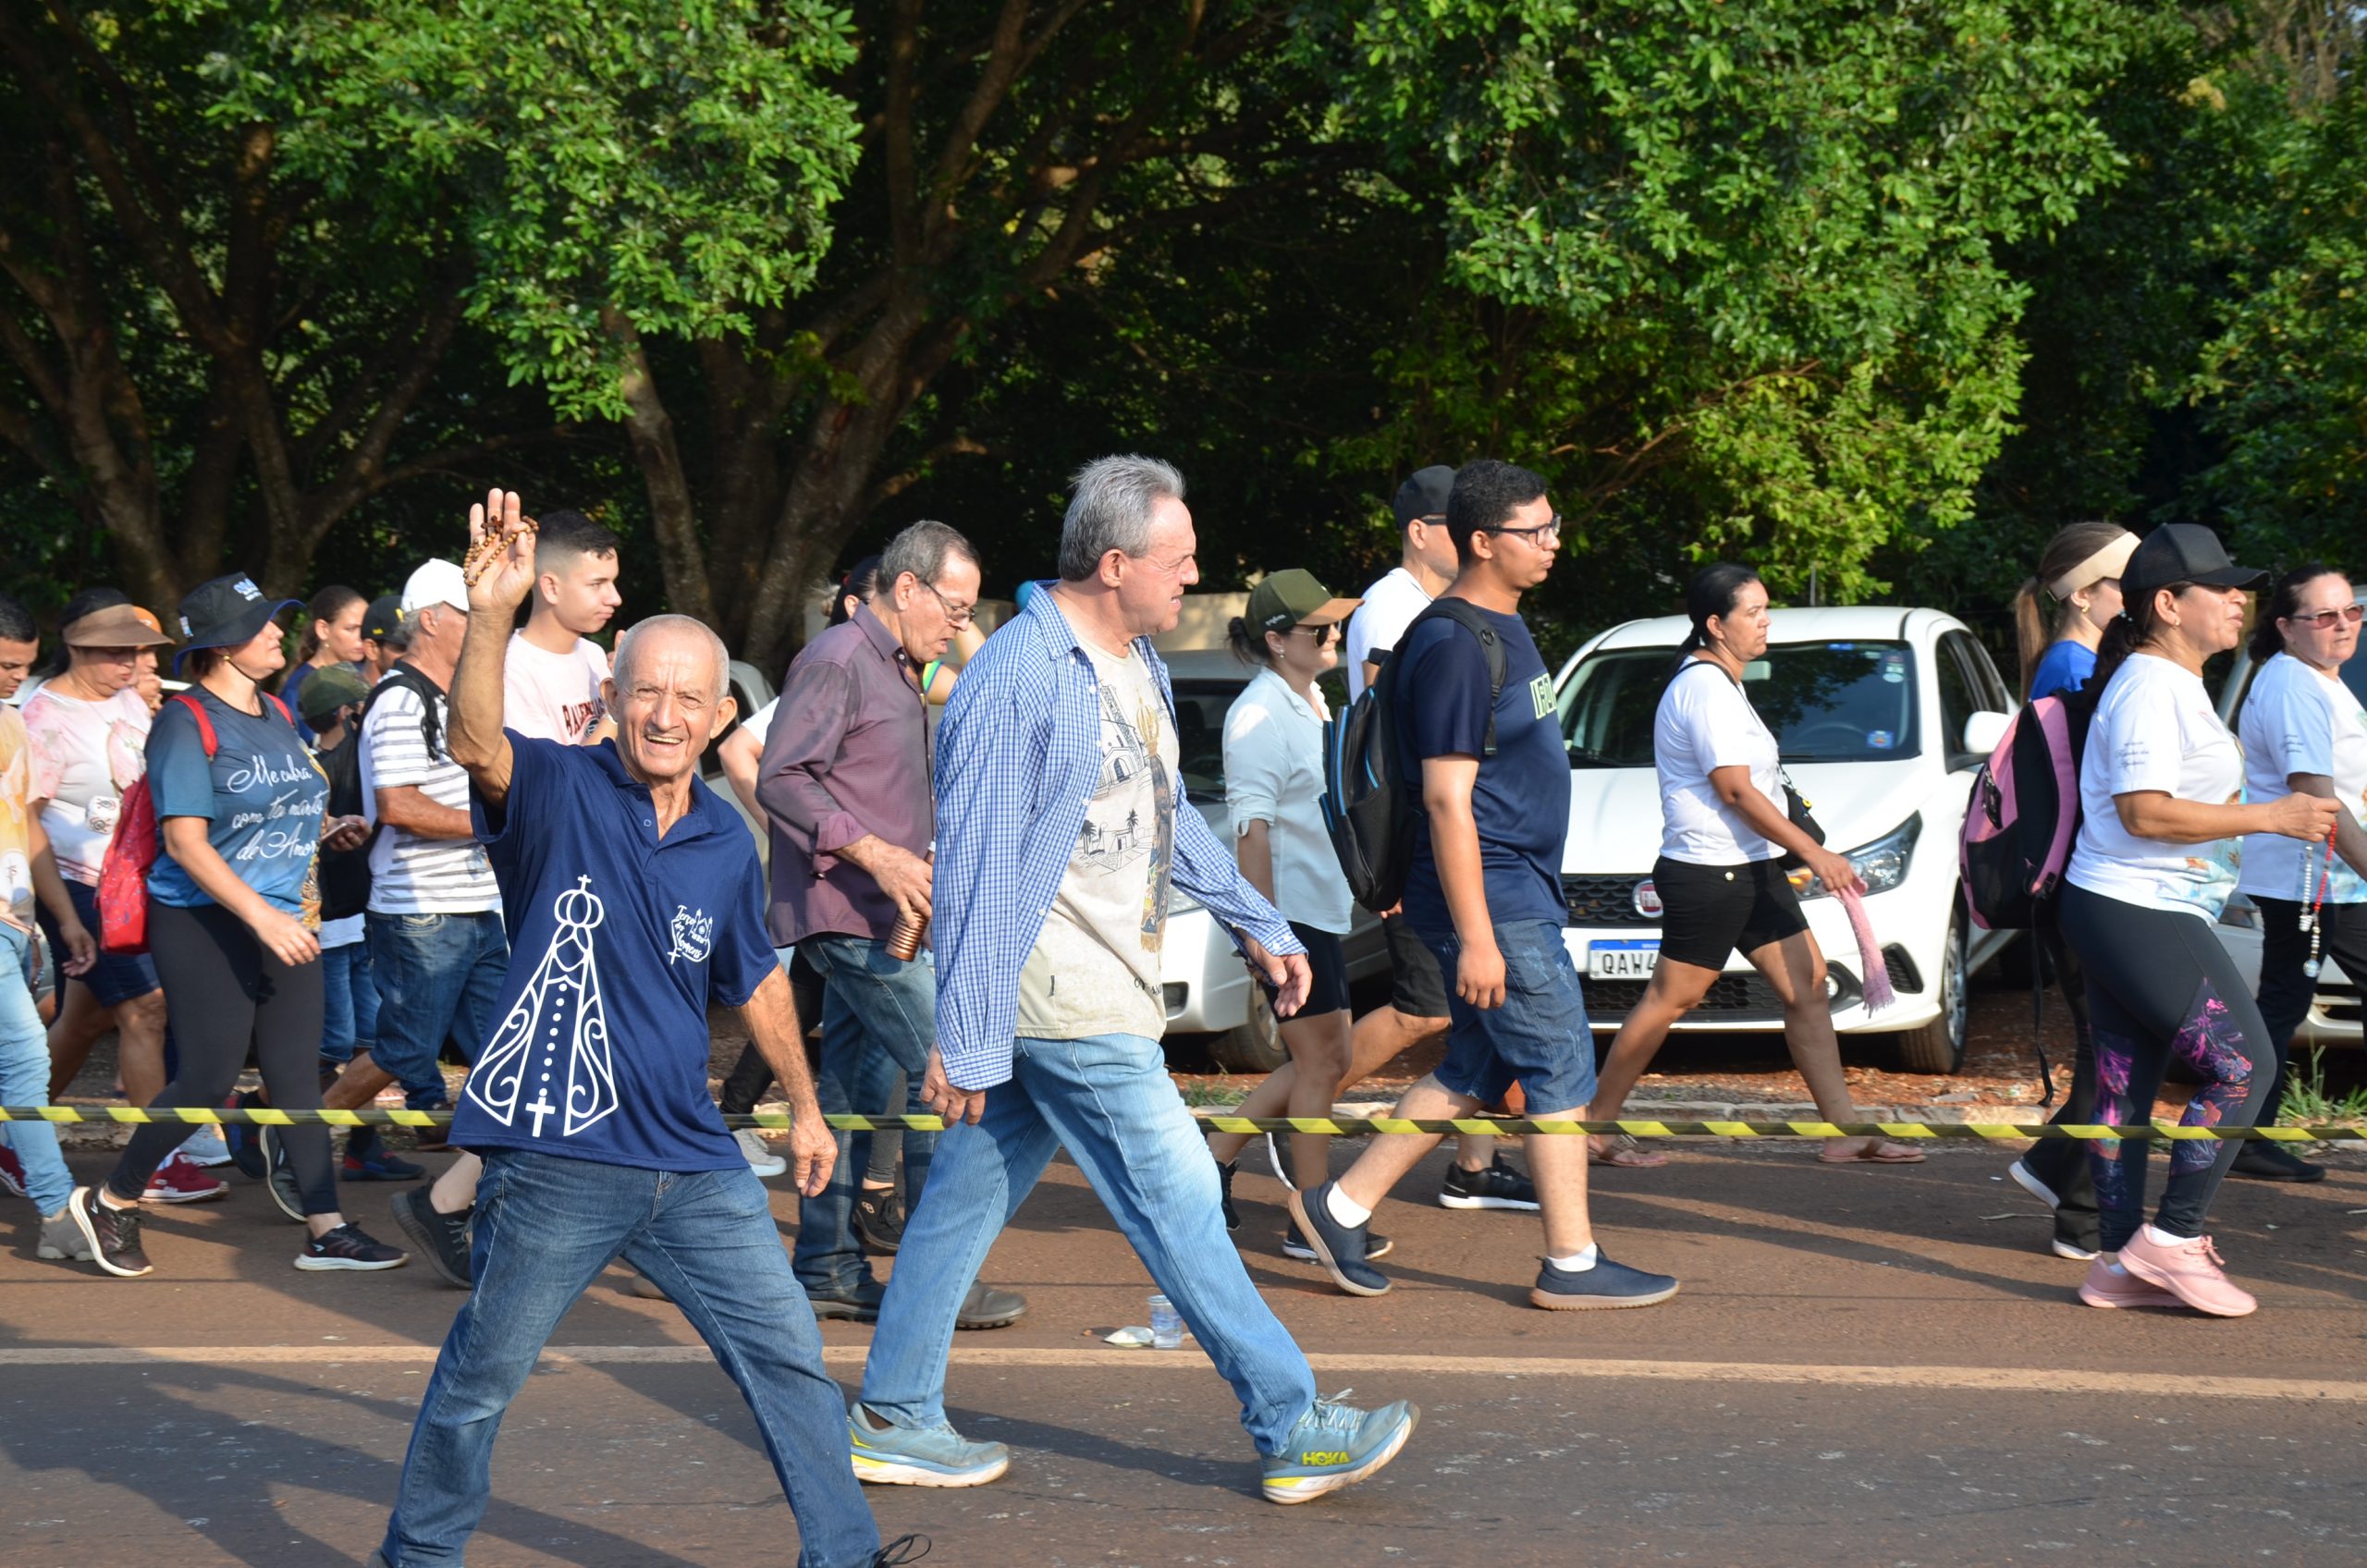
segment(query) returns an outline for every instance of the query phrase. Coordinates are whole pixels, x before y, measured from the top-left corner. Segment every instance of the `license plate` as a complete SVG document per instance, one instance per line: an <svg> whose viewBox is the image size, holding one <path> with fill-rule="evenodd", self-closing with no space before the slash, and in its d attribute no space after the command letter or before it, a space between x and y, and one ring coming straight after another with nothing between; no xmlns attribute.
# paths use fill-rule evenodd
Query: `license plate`
<svg viewBox="0 0 2367 1568"><path fill-rule="evenodd" d="M1591 979L1646 979L1651 975L1659 957L1660 942L1655 940L1594 941L1589 944L1588 974Z"/></svg>

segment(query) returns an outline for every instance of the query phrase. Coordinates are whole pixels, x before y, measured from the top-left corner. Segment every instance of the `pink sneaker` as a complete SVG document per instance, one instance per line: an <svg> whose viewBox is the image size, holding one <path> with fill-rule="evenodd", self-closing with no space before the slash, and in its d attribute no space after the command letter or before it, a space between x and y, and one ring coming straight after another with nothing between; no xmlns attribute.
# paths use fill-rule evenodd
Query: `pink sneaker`
<svg viewBox="0 0 2367 1568"><path fill-rule="evenodd" d="M2179 1297L2124 1271L2116 1271L2100 1257L2094 1260L2078 1292L2079 1299L2089 1305L2101 1308L2140 1307L2175 1307L2183 1305Z"/></svg>
<svg viewBox="0 0 2367 1568"><path fill-rule="evenodd" d="M170 1204L196 1202L218 1197L227 1192L227 1183L207 1175L202 1169L181 1158L177 1151L161 1165L151 1179L144 1194L145 1201Z"/></svg>
<svg viewBox="0 0 2367 1568"><path fill-rule="evenodd" d="M2226 1279L2222 1261L2209 1237L2199 1237L2166 1246L2152 1242L2141 1226L2119 1254L2119 1260L2129 1274L2169 1292L2189 1305L2206 1314L2230 1317L2249 1315L2257 1309L2257 1299Z"/></svg>
<svg viewBox="0 0 2367 1568"><path fill-rule="evenodd" d="M18 1159L11 1148L0 1145L0 1189L17 1197L25 1197L29 1195L25 1174Z"/></svg>

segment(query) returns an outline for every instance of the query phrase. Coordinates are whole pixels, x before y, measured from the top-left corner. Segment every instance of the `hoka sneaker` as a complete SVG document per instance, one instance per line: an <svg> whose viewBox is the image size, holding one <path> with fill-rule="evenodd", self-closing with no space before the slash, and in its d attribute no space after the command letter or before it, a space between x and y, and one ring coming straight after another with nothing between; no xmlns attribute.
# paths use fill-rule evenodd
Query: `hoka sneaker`
<svg viewBox="0 0 2367 1568"><path fill-rule="evenodd" d="M1368 1413L1334 1400L1316 1402L1288 1433L1282 1452L1264 1458L1263 1492L1268 1501L1282 1504L1298 1504L1367 1478L1395 1457L1417 1425L1418 1409L1403 1400Z"/></svg>
<svg viewBox="0 0 2367 1568"><path fill-rule="evenodd" d="M2178 1297L2122 1269L2116 1269L2097 1257L2077 1293L2084 1304L2099 1308L2150 1307L2176 1307L2183 1305Z"/></svg>
<svg viewBox="0 0 2367 1568"><path fill-rule="evenodd" d="M1009 1451L1005 1444L965 1440L948 1422L925 1429L908 1428L877 1419L859 1400L850 1410L849 1430L853 1473L858 1479L867 1483L939 1488L964 1488L985 1485L1000 1477L1009 1467Z"/></svg>
<svg viewBox="0 0 2367 1568"><path fill-rule="evenodd" d="M1392 1282L1367 1262L1370 1240L1367 1224L1351 1227L1341 1224L1331 1215L1327 1199L1336 1186L1336 1181L1308 1192L1292 1191L1287 1205L1298 1231L1315 1253L1315 1258L1345 1293L1369 1297L1387 1293Z"/></svg>
<svg viewBox="0 0 2367 1568"><path fill-rule="evenodd" d="M787 1172L788 1163L784 1158L774 1152L759 1130L754 1127L737 1129L734 1134L735 1141L743 1158L753 1172L762 1180L779 1176Z"/></svg>
<svg viewBox="0 0 2367 1568"><path fill-rule="evenodd" d="M1494 1209L1535 1212L1540 1207L1532 1180L1507 1163L1500 1153L1487 1169L1474 1172L1452 1165L1441 1189L1438 1201L1443 1207L1455 1209Z"/></svg>
<svg viewBox="0 0 2367 1568"><path fill-rule="evenodd" d="M14 1196L21 1198L30 1196L26 1177L18 1158L8 1145L0 1143L0 1189Z"/></svg>
<svg viewBox="0 0 2367 1568"><path fill-rule="evenodd" d="M2191 1307L2210 1315L2233 1317L2249 1315L2257 1309L2257 1300L2227 1280L2219 1256L2209 1236L2183 1240L2166 1247L2151 1240L2142 1225L2120 1251L2119 1261L2129 1274L2168 1292Z"/></svg>
<svg viewBox="0 0 2367 1568"><path fill-rule="evenodd" d="M151 1178L144 1193L144 1201L166 1204L190 1203L218 1198L228 1190L226 1183L209 1175L201 1168L184 1159L177 1152L163 1162Z"/></svg>
<svg viewBox="0 0 2367 1568"><path fill-rule="evenodd" d="M153 1271L140 1243L141 1217L136 1208L117 1208L104 1203L92 1187L77 1187L70 1195L67 1211L89 1248L91 1259L106 1273L124 1278L136 1278Z"/></svg>
<svg viewBox="0 0 2367 1568"><path fill-rule="evenodd" d="M407 1253L371 1238L354 1223L350 1221L321 1235L311 1237L293 1263L297 1269L310 1271L339 1270L375 1271L399 1268L408 1260Z"/></svg>

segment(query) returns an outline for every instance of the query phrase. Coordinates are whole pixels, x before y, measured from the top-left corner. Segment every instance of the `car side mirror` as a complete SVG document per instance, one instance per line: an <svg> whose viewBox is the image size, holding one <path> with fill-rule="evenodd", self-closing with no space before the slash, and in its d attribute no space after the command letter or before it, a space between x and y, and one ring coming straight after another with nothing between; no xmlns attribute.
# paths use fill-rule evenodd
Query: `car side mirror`
<svg viewBox="0 0 2367 1568"><path fill-rule="evenodd" d="M1992 711L1977 711L1969 716L1965 723L1962 739L1964 752L1985 757L1992 753L2003 739L2011 721L2009 715Z"/></svg>

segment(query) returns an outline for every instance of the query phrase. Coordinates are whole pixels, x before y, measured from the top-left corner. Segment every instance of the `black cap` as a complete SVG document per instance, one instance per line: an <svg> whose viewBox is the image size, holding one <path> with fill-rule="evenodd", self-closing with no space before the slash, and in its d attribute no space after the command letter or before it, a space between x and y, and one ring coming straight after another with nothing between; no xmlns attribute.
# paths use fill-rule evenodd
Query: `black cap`
<svg viewBox="0 0 2367 1568"><path fill-rule="evenodd" d="M203 648L238 647L252 640L276 614L301 602L294 599L272 600L244 572L236 572L214 579L192 591L180 602L178 617L184 644L175 661L176 668L188 653Z"/></svg>
<svg viewBox="0 0 2367 1568"><path fill-rule="evenodd" d="M1456 470L1445 465L1432 465L1417 471L1399 487L1393 501L1395 518L1401 530L1415 520L1443 519Z"/></svg>
<svg viewBox="0 0 2367 1568"><path fill-rule="evenodd" d="M369 640L384 642L401 619L401 595L389 594L371 601L366 609L361 633Z"/></svg>
<svg viewBox="0 0 2367 1568"><path fill-rule="evenodd" d="M2271 573L2238 566L2230 560L2214 530L2200 524L2172 523L2156 527L2138 546L2120 573L2124 600L2135 601L2173 583L2190 583L2221 588L2259 589L2270 581Z"/></svg>

